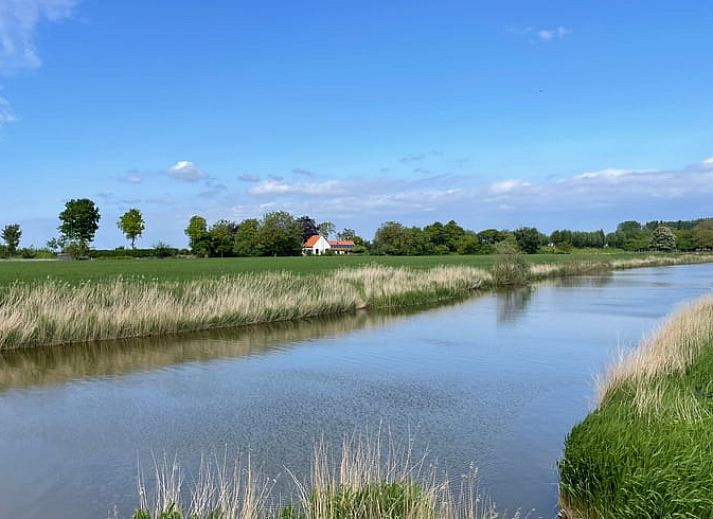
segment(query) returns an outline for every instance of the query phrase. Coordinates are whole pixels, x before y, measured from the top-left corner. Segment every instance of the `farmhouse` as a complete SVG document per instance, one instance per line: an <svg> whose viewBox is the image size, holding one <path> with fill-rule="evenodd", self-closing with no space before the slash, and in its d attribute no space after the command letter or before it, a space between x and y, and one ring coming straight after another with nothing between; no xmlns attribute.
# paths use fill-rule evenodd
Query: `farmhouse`
<svg viewBox="0 0 713 519"><path fill-rule="evenodd" d="M346 254L352 251L356 244L351 240L338 240L328 241L320 235L313 235L303 244L302 255L323 255L327 251L336 254Z"/></svg>

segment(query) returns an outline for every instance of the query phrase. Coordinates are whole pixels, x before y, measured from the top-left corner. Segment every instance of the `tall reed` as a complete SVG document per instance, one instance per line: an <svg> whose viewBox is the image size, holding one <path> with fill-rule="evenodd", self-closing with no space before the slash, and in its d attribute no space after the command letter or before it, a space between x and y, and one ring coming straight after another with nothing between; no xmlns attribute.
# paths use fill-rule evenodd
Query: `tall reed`
<svg viewBox="0 0 713 519"><path fill-rule="evenodd" d="M334 459L323 442L316 446L309 478L301 479L286 469L286 474L292 482L292 493L285 503L273 496L274 481L258 475L250 459L228 466L224 461L202 462L197 476L191 485L185 485L186 478L177 461L169 462L165 459L155 465L152 489L141 477L139 483L139 508L134 514L133 519L157 519L165 517L172 519L349 519L494 519L502 516L496 513L493 505L479 494L476 483L477 472L473 469L453 488L447 477L425 463L426 456L415 456L410 448L400 448L388 436L378 435L357 435L344 441L339 455Z"/></svg>

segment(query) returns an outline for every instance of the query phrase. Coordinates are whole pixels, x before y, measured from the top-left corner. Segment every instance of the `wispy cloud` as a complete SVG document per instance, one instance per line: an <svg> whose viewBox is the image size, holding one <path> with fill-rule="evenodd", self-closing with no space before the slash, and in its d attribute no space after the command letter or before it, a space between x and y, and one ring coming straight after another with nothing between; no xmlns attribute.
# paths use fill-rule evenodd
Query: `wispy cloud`
<svg viewBox="0 0 713 519"><path fill-rule="evenodd" d="M0 75L6 75L21 69L38 67L43 63L36 50L35 35L37 26L43 21L58 22L71 16L79 0L0 0ZM15 122L16 118L7 100L0 96L0 127L7 123Z"/></svg>
<svg viewBox="0 0 713 519"><path fill-rule="evenodd" d="M186 182L196 182L209 178L194 162L183 160L177 162L166 170L165 169L165 174L174 179Z"/></svg>
<svg viewBox="0 0 713 519"><path fill-rule="evenodd" d="M524 36L528 36L532 42L548 42L564 38L572 34L573 30L562 25L549 28L523 27L513 26L506 27L507 32Z"/></svg>
<svg viewBox="0 0 713 519"><path fill-rule="evenodd" d="M260 177L255 175L245 174L237 176L237 180L241 182L246 182L255 183L260 181Z"/></svg>
<svg viewBox="0 0 713 519"><path fill-rule="evenodd" d="M344 191L345 187L343 181L331 180L323 182L307 182L289 183L270 179L259 183L250 189L250 193L254 195L296 194L311 195L335 195Z"/></svg>
<svg viewBox="0 0 713 519"><path fill-rule="evenodd" d="M142 182L142 177L138 170L133 169L128 171L123 175L118 177L119 182L133 184L138 184Z"/></svg>

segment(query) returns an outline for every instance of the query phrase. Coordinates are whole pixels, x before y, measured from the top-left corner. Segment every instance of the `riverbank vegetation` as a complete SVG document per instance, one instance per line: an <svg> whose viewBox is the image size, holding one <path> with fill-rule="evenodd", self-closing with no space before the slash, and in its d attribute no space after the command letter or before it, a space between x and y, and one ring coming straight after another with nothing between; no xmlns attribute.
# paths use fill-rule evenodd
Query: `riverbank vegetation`
<svg viewBox="0 0 713 519"><path fill-rule="evenodd" d="M564 455L559 465L561 506L567 518L576 518L713 517L713 296L707 296L680 310L632 353L614 365L599 385L599 403L597 409L572 431L566 441Z"/></svg>
<svg viewBox="0 0 713 519"><path fill-rule="evenodd" d="M309 478L303 482L287 469L283 476L291 481L292 492L286 503L273 495L274 481L258 475L250 459L229 467L225 461L203 463L189 490L185 488L184 476L178 463L158 462L155 466L152 486L141 479L139 483L139 506L132 519L426 519L491 519L502 518L490 503L477 492L475 470L461 478L460 484L453 485L426 462L426 456L415 457L410 449L398 449L393 442L378 436L372 437L358 437L345 441L337 460L331 458L329 450L322 444L316 447Z"/></svg>
<svg viewBox="0 0 713 519"><path fill-rule="evenodd" d="M489 269L466 266L432 266L428 268L390 267L376 264L305 274L287 271L245 272L229 275L173 280L117 276L98 281L86 280L72 283L49 278L26 283L16 282L0 286L0 349L40 346L114 339L168 335L186 332L353 313L361 309L403 307L437 303L464 297L475 290L518 284L549 278L600 272L617 268L656 266L713 261L713 256L695 255L664 255L608 261L604 260L528 265L525 278L521 280L522 258L517 251L501 256L496 279ZM507 268L507 262L518 261L518 269ZM517 279L507 276L509 270L517 274Z"/></svg>

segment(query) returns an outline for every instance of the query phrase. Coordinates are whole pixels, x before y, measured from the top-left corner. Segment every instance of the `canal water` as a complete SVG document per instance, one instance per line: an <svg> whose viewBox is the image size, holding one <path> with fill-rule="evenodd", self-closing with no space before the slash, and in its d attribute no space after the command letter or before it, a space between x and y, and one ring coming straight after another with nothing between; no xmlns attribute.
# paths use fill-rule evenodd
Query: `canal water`
<svg viewBox="0 0 713 519"><path fill-rule="evenodd" d="M305 477L317 440L337 445L345 436L368 429L388 428L394 440L429 449L430 457L453 478L467 472L472 464L479 468L479 488L496 502L499 509L552 519L556 513L557 487L556 465L566 433L587 414L593 402L595 377L622 351L626 351L680 304L713 289L713 265L696 265L622 271L603 276L574 278L501 293L486 293L455 304L400 313L364 313L346 317L163 338L5 353L0 356L0 517L36 518L71 517L76 519L104 517L115 506L121 517L129 517L137 502L136 482L137 466L151 467L154 457L176 456L190 475L202 455L247 453L266 475L284 473L284 468Z"/></svg>

